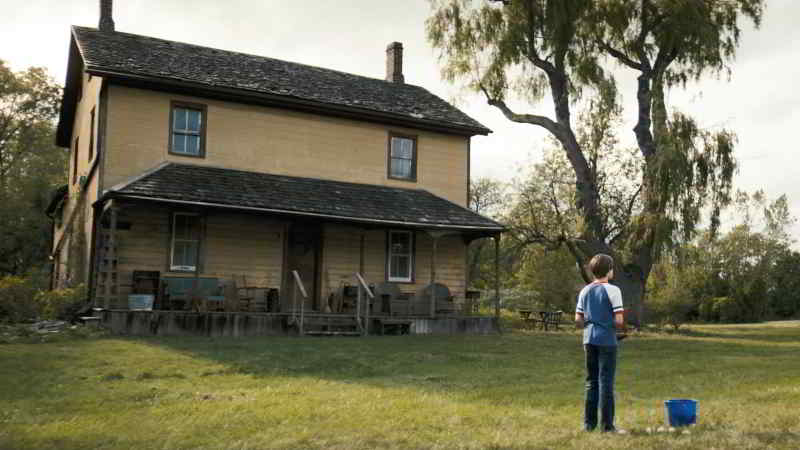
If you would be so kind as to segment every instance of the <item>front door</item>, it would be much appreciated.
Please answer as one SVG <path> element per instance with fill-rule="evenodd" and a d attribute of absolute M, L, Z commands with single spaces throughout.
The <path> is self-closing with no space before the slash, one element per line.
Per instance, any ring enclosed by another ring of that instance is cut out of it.
<path fill-rule="evenodd" d="M 294 296 L 295 282 L 291 272 L 295 270 L 299 273 L 308 296 L 305 306 L 306 310 L 319 310 L 319 299 L 318 284 L 322 237 L 322 230 L 320 225 L 311 223 L 295 223 L 290 226 L 288 238 L 287 259 L 288 270 L 286 271 L 288 292 Z M 302 297 L 301 293 L 297 292 L 298 302 Z M 291 305 L 294 297 L 290 297 L 289 305 Z"/>

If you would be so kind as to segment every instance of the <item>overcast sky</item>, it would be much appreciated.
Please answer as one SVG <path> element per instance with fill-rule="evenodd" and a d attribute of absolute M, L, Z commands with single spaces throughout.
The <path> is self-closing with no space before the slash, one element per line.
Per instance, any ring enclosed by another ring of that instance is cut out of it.
<path fill-rule="evenodd" d="M 385 47 L 391 40 L 404 44 L 404 72 L 406 83 L 420 85 L 447 100 L 458 98 L 458 107 L 494 131 L 489 137 L 474 137 L 472 148 L 473 175 L 509 179 L 521 168 L 537 160 L 545 143 L 545 133 L 529 125 L 511 124 L 476 95 L 462 93 L 458 88 L 441 81 L 435 52 L 425 40 L 424 22 L 431 11 L 427 0 L 342 0 L 330 1 L 224 0 L 116 0 L 114 7 L 116 30 L 295 61 L 381 79 L 385 74 Z M 798 147 L 796 134 L 800 125 L 800 89 L 796 88 L 800 74 L 800 0 L 767 0 L 767 9 L 760 30 L 745 23 L 738 56 L 733 65 L 731 80 L 710 78 L 669 94 L 668 105 L 694 115 L 704 127 L 733 129 L 740 139 L 736 151 L 741 166 L 734 185 L 745 190 L 764 189 L 770 198 L 787 193 L 794 216 L 800 216 L 800 178 L 793 164 Z M 97 26 L 99 0 L 0 0 L 0 57 L 15 70 L 44 65 L 62 85 L 65 78 L 70 25 Z M 633 94 L 623 98 L 627 107 L 621 137 L 631 141 L 635 115 Z M 521 112 L 551 113 L 549 104 L 532 105 L 511 103 Z M 635 92 L 635 77 L 621 69 L 623 92 Z M 800 239 L 800 226 L 795 226 L 794 235 Z"/>

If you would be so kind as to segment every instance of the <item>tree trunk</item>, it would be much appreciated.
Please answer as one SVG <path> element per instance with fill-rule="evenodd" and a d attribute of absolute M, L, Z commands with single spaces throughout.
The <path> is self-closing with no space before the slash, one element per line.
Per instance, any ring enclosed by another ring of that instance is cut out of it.
<path fill-rule="evenodd" d="M 613 284 L 619 287 L 622 292 L 623 304 L 626 310 L 633 312 L 633 315 L 627 314 L 625 319 L 627 323 L 632 323 L 636 329 L 641 329 L 644 322 L 644 292 L 645 282 L 640 276 L 638 272 L 625 271 L 621 267 L 616 269 Z"/>
<path fill-rule="evenodd" d="M 646 281 L 652 268 L 651 251 L 650 247 L 646 246 L 639 247 L 634 255 L 633 262 L 626 263 L 608 244 L 603 241 L 587 237 L 578 245 L 567 241 L 567 246 L 575 258 L 578 264 L 584 267 L 593 256 L 599 253 L 604 253 L 613 257 L 615 263 L 613 284 L 619 287 L 622 292 L 624 308 L 634 313 L 626 315 L 626 322 L 633 323 L 638 330 L 644 325 L 644 299 Z M 582 274 L 586 282 L 590 282 L 588 270 L 583 270 Z"/>

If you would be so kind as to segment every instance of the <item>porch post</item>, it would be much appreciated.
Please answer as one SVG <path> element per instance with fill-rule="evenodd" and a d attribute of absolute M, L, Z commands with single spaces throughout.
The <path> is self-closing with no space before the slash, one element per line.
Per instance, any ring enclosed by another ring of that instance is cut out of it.
<path fill-rule="evenodd" d="M 431 292 L 430 315 L 433 319 L 436 315 L 436 295 L 437 295 L 435 286 L 436 280 L 437 257 L 438 245 L 438 239 L 450 233 L 443 231 L 428 231 L 427 233 L 432 239 L 431 269 L 430 273 L 431 285 Z"/>
<path fill-rule="evenodd" d="M 439 235 L 431 232 L 432 242 L 431 269 L 430 273 L 431 285 L 431 293 L 430 314 L 431 318 L 435 318 L 436 296 L 436 290 L 435 286 L 436 280 L 436 267 L 437 251 Z"/>
<path fill-rule="evenodd" d="M 360 240 L 359 269 L 359 273 L 364 277 L 365 265 L 365 229 L 361 227 L 360 232 Z"/>
<path fill-rule="evenodd" d="M 499 249 L 500 235 L 499 233 L 494 237 L 495 249 L 495 315 L 499 320 L 500 314 L 500 292 L 499 269 Z"/>

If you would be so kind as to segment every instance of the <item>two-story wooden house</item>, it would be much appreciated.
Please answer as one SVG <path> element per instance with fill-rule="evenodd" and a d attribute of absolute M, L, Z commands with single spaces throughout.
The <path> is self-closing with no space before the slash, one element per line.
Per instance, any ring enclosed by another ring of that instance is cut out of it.
<path fill-rule="evenodd" d="M 399 292 L 418 293 L 433 281 L 446 285 L 457 301 L 465 296 L 466 248 L 473 239 L 499 235 L 504 226 L 467 210 L 471 136 L 491 131 L 424 88 L 403 83 L 401 43 L 391 43 L 387 49 L 387 77 L 381 80 L 290 62 L 115 31 L 110 0 L 102 0 L 99 28 L 72 27 L 68 71 L 57 132 L 57 144 L 71 149 L 68 188 L 51 207 L 57 218 L 53 244 L 54 284 L 87 282 L 94 305 L 110 310 L 125 310 L 135 284 L 134 273 L 156 273 L 163 280 L 183 277 L 245 280 L 248 284 L 275 289 L 279 303 L 270 312 L 285 313 L 293 306 L 296 271 L 305 287 L 307 311 L 330 312 L 330 301 L 344 286 L 357 284 L 353 274 L 360 273 L 369 285 L 394 285 Z"/>

